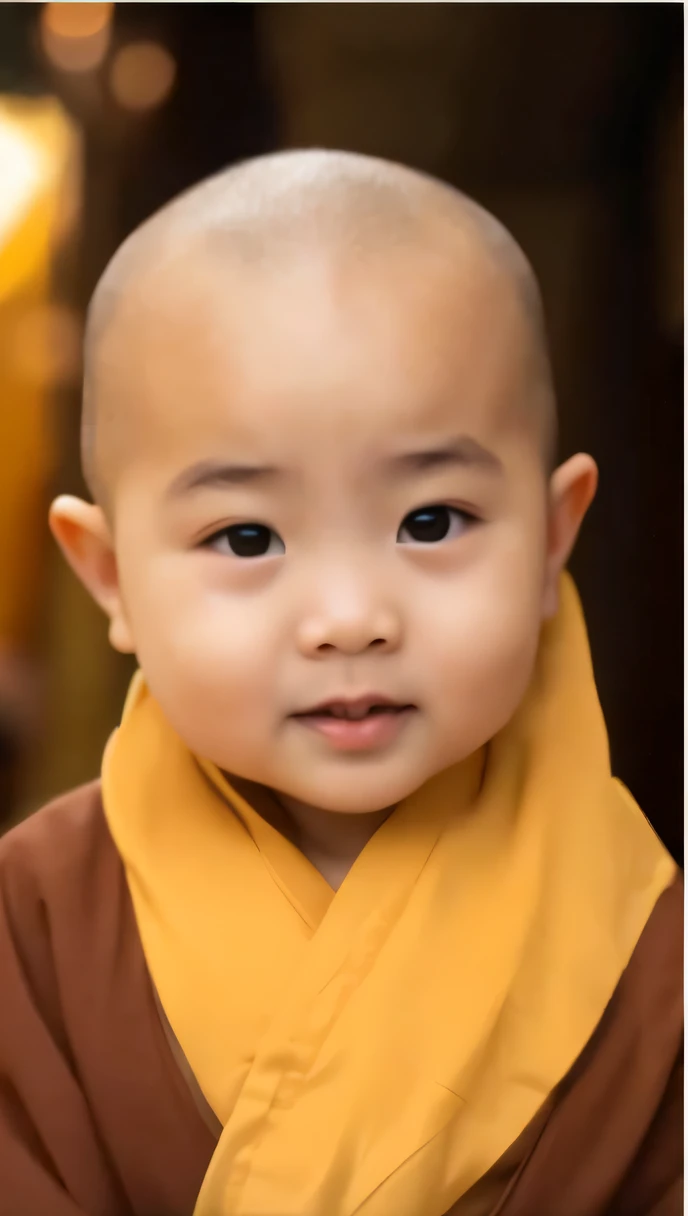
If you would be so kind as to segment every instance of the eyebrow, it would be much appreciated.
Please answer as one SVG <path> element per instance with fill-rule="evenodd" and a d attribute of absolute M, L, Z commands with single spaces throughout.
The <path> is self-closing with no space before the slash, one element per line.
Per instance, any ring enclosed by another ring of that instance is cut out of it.
<path fill-rule="evenodd" d="M 478 467 L 493 473 L 503 472 L 503 465 L 499 458 L 477 441 L 468 436 L 461 436 L 430 448 L 396 455 L 384 463 L 394 471 L 420 473 L 446 467 Z M 165 498 L 176 499 L 201 489 L 237 487 L 277 479 L 285 475 L 285 471 L 275 466 L 243 464 L 204 460 L 192 465 L 176 476 L 167 488 Z"/>
<path fill-rule="evenodd" d="M 176 476 L 167 488 L 165 497 L 175 499 L 200 489 L 236 487 L 262 480 L 274 479 L 283 472 L 274 466 L 262 466 L 203 460 L 192 465 Z"/>
<path fill-rule="evenodd" d="M 389 463 L 392 467 L 405 472 L 423 472 L 439 468 L 456 466 L 467 467 L 478 467 L 493 473 L 503 472 L 502 462 L 496 455 L 470 436 L 459 436 L 439 445 L 423 450 L 409 452 L 394 456 Z"/>

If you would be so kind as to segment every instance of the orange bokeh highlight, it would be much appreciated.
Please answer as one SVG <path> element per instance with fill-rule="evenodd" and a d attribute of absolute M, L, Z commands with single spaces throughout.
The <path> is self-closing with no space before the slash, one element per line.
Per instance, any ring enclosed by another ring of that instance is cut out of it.
<path fill-rule="evenodd" d="M 52 302 L 46 302 L 35 305 L 21 314 L 12 327 L 10 346 L 10 355 L 13 373 L 27 383 L 50 386 L 76 382 L 80 374 L 81 360 L 82 326 L 77 314 L 65 305 Z"/>
<path fill-rule="evenodd" d="M 64 71 L 83 72 L 95 69 L 103 61 L 110 42 L 113 8 L 113 3 L 90 3 L 48 3 L 42 8 L 40 25 L 42 43 L 45 54 L 54 65 Z"/>
<path fill-rule="evenodd" d="M 136 111 L 142 111 L 155 108 L 167 100 L 174 86 L 176 75 L 176 64 L 174 58 L 166 48 L 154 42 L 138 42 L 129 44 L 118 51 L 112 65 L 110 80 L 111 88 L 116 101 L 124 108 Z"/>
<path fill-rule="evenodd" d="M 90 3 L 49 3 L 45 5 L 42 14 L 43 25 L 59 37 L 74 38 L 90 37 L 107 26 L 112 19 L 113 3 Z"/>

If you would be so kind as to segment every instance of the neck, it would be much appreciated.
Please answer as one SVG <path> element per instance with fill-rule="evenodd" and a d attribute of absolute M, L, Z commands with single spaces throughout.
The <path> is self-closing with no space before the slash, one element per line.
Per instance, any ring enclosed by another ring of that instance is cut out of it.
<path fill-rule="evenodd" d="M 386 807 L 379 811 L 351 814 L 327 811 L 245 779 L 227 774 L 230 783 L 260 815 L 298 848 L 322 875 L 334 890 L 338 889 L 358 856 L 376 831 L 392 812 L 395 807 Z"/>
<path fill-rule="evenodd" d="M 387 807 L 377 811 L 351 814 L 323 810 L 297 800 L 287 795 L 279 794 L 277 798 L 286 813 L 291 828 L 290 837 L 295 845 L 313 864 L 336 891 L 349 870 L 372 836 L 391 814 L 395 807 Z"/>

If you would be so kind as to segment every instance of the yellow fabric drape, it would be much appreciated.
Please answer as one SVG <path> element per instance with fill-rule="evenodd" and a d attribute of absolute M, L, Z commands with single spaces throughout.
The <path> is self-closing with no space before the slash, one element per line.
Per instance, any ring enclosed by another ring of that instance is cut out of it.
<path fill-rule="evenodd" d="M 212 766 L 199 764 L 178 739 L 139 676 L 103 762 L 105 815 L 126 869 L 144 952 L 166 1015 L 223 1130 L 196 1205 L 196 1216 L 442 1216 L 509 1147 L 580 1054 L 611 996 L 658 897 L 674 877 L 676 867 L 628 793 L 611 777 L 605 728 L 596 694 L 583 619 L 573 584 L 565 577 L 558 619 L 544 629 L 533 686 L 513 720 L 480 757 L 440 774 L 398 807 L 362 851 L 336 895 L 295 847 L 261 819 Z"/>

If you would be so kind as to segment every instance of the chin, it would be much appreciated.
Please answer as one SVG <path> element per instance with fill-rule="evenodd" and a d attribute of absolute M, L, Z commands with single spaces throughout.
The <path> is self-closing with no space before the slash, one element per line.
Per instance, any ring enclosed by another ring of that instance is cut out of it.
<path fill-rule="evenodd" d="M 345 775 L 335 781 L 324 783 L 322 789 L 315 786 L 285 792 L 302 802 L 324 811 L 349 815 L 368 814 L 382 811 L 401 802 L 419 789 L 429 777 L 422 774 L 415 777 L 400 775 L 395 781 L 389 774 L 372 779 L 372 774 L 352 774 L 348 781 Z"/>
<path fill-rule="evenodd" d="M 372 799 L 357 801 L 351 799 L 347 801 L 334 803 L 330 801 L 321 800 L 310 805 L 315 805 L 321 810 L 333 813 L 352 816 L 378 813 L 391 807 L 403 800 L 404 795 L 398 798 Z"/>

